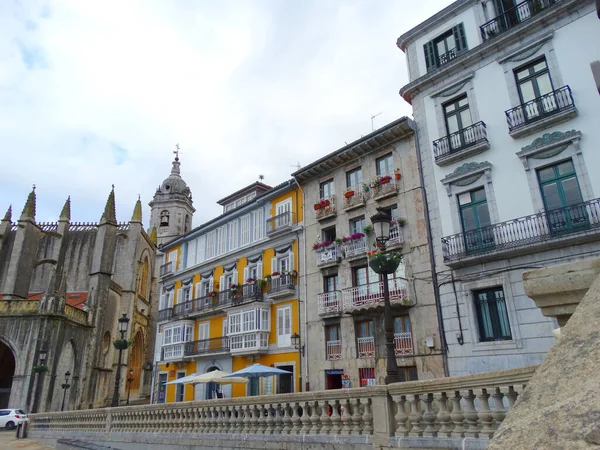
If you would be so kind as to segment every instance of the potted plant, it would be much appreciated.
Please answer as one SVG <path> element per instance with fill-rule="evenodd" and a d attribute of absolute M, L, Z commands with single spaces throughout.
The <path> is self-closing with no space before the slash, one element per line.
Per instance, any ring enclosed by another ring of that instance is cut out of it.
<path fill-rule="evenodd" d="M 401 172 L 400 174 L 399 169 L 395 169 L 394 174 L 394 176 L 396 180 L 400 180 L 401 178 Z"/>
<path fill-rule="evenodd" d="M 350 190 L 352 189 L 348 190 L 344 193 L 344 197 L 348 199 L 354 196 L 355 193 L 354 190 Z"/>
<path fill-rule="evenodd" d="M 398 218 L 397 220 L 396 218 L 396 222 L 399 227 L 403 227 L 405 226 L 407 222 L 406 219 L 402 218 Z"/>
<path fill-rule="evenodd" d="M 364 192 L 368 192 L 369 190 L 369 185 L 365 184 L 363 184 L 363 188 Z"/>
<path fill-rule="evenodd" d="M 246 279 L 246 284 L 255 284 L 257 280 L 255 277 L 248 277 L 250 278 Z"/>
<path fill-rule="evenodd" d="M 40 365 L 34 365 L 32 369 L 34 373 L 44 373 L 48 371 L 49 370 L 47 366 L 48 365 L 42 364 Z"/>
<path fill-rule="evenodd" d="M 342 239 L 338 237 L 336 237 L 334 241 L 335 241 L 336 245 L 337 243 L 338 245 L 342 243 Z"/>
<path fill-rule="evenodd" d="M 369 260 L 369 265 L 377 274 L 392 274 L 396 271 L 402 260 L 402 255 L 398 252 L 383 252 L 379 249 L 367 253 Z"/>
<path fill-rule="evenodd" d="M 125 339 L 115 339 L 117 340 L 113 340 L 113 345 L 115 349 L 120 350 L 124 350 L 128 348 L 133 342 L 133 340 L 129 341 Z"/>
<path fill-rule="evenodd" d="M 330 200 L 328 199 L 321 199 L 320 202 L 321 208 L 325 208 L 329 206 L 330 206 Z"/>
<path fill-rule="evenodd" d="M 277 278 L 281 275 L 280 272 L 276 271 L 275 271 L 271 274 L 272 278 Z"/>
<path fill-rule="evenodd" d="M 317 210 L 321 209 L 321 203 L 319 202 L 317 203 L 315 203 L 314 206 L 314 210 L 317 211 Z"/>
<path fill-rule="evenodd" d="M 389 183 L 391 180 L 391 176 L 387 175 L 380 177 L 379 182 L 381 185 Z"/>
<path fill-rule="evenodd" d="M 371 235 L 372 231 L 372 226 L 370 225 L 368 225 L 363 228 L 364 233 L 368 236 Z"/>

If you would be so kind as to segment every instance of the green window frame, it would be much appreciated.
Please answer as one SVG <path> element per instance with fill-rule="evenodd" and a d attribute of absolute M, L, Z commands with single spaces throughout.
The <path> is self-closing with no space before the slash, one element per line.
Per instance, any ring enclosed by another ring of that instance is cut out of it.
<path fill-rule="evenodd" d="M 458 194 L 458 201 L 463 232 L 465 249 L 467 253 L 481 251 L 495 246 L 495 242 L 493 232 L 490 227 L 491 221 L 485 190 L 483 187 L 469 192 Z"/>
<path fill-rule="evenodd" d="M 473 291 L 479 330 L 479 340 L 483 342 L 506 340 L 512 340 L 512 338 L 503 287 L 495 287 Z"/>

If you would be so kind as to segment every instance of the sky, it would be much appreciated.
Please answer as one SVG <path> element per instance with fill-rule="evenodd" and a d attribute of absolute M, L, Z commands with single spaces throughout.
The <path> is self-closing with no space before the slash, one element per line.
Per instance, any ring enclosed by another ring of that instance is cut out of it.
<path fill-rule="evenodd" d="M 411 2 L 404 0 L 229 0 L 223 1 L 185 0 L 171 1 L 139 0 L 91 2 L 78 0 L 1 0 L 0 5 L 0 214 L 13 204 L 13 221 L 19 217 L 32 186 L 36 185 L 38 222 L 56 221 L 67 197 L 71 196 L 72 222 L 98 222 L 108 195 L 114 183 L 118 221 L 129 220 L 139 194 L 144 206 L 144 224 L 148 226 L 149 203 L 157 187 L 169 174 L 176 143 L 180 146 L 181 174 L 192 190 L 195 208 L 194 227 L 222 212 L 216 201 L 265 176 L 264 182 L 274 186 L 288 179 L 293 171 L 371 132 L 371 115 L 376 129 L 404 115 L 411 116 L 411 108 L 397 93 L 408 80 L 404 53 L 396 47 L 396 38 L 452 2 L 448 0 Z"/>

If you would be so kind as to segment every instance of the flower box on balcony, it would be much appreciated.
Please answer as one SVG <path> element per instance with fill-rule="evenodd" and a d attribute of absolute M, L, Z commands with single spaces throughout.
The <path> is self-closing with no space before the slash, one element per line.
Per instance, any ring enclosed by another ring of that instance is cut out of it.
<path fill-rule="evenodd" d="M 315 205 L 314 203 L 314 210 L 317 211 L 321 209 L 321 205 L 320 203 L 316 203 Z"/>
<path fill-rule="evenodd" d="M 326 199 L 322 199 L 320 202 L 320 204 L 321 208 L 325 208 L 329 206 L 330 206 L 330 200 Z"/>
<path fill-rule="evenodd" d="M 349 190 L 344 193 L 344 197 L 346 198 L 350 198 L 354 196 L 355 192 L 353 190 Z"/>
<path fill-rule="evenodd" d="M 380 184 L 386 184 L 390 182 L 391 180 L 391 176 L 384 176 L 379 179 Z"/>

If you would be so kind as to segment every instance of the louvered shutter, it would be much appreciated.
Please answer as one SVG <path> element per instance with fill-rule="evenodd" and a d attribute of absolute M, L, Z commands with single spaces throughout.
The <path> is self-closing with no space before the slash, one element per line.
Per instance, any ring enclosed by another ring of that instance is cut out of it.
<path fill-rule="evenodd" d="M 174 290 L 171 290 L 168 295 L 168 307 L 171 308 L 173 307 L 174 303 Z"/>
<path fill-rule="evenodd" d="M 271 273 L 278 271 L 278 265 L 277 263 L 278 261 L 276 257 L 275 257 L 271 259 Z"/>
<path fill-rule="evenodd" d="M 463 51 L 467 51 L 467 44 L 465 32 L 464 28 L 463 23 L 461 23 L 452 28 L 454 37 L 456 44 L 457 53 Z"/>
<path fill-rule="evenodd" d="M 289 259 L 288 266 L 289 266 L 288 270 L 291 272 L 293 269 L 294 271 L 294 253 L 292 252 L 290 252 L 288 257 Z"/>
<path fill-rule="evenodd" d="M 165 295 L 163 292 L 160 296 L 160 305 L 159 310 L 161 310 L 166 308 L 165 301 Z"/>
<path fill-rule="evenodd" d="M 243 276 L 243 280 L 242 284 L 245 284 L 249 277 L 249 268 L 247 267 L 244 268 Z"/>
<path fill-rule="evenodd" d="M 214 278 L 211 276 L 209 280 L 209 292 L 214 290 Z"/>
<path fill-rule="evenodd" d="M 196 283 L 195 286 L 195 290 L 193 298 L 199 298 L 202 296 L 201 291 L 201 283 Z"/>
<path fill-rule="evenodd" d="M 183 298 L 182 290 L 180 287 L 177 291 L 177 293 L 176 300 L 178 304 L 183 303 L 184 299 Z"/>
<path fill-rule="evenodd" d="M 264 275 L 263 274 L 263 266 L 262 261 L 261 261 L 257 263 L 257 277 L 258 279 L 262 279 Z"/>
<path fill-rule="evenodd" d="M 428 71 L 436 67 L 437 67 L 434 42 L 430 41 L 424 45 L 424 50 L 426 65 Z"/>
<path fill-rule="evenodd" d="M 235 284 L 239 284 L 238 272 L 235 268 L 232 273 L 233 277 L 233 283 Z"/>
<path fill-rule="evenodd" d="M 220 278 L 219 285 L 219 290 L 222 291 L 229 289 L 229 287 L 227 286 L 225 286 L 225 277 L 223 274 Z"/>

